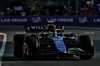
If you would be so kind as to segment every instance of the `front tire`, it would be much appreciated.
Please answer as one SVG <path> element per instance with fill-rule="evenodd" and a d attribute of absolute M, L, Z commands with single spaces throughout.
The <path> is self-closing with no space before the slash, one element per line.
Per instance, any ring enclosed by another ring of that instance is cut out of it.
<path fill-rule="evenodd" d="M 86 52 L 88 54 L 86 55 L 80 55 L 80 58 L 83 59 L 92 59 L 92 58 L 94 54 L 94 45 L 92 39 L 90 35 L 81 35 L 79 38 L 79 40 L 80 48 Z"/>

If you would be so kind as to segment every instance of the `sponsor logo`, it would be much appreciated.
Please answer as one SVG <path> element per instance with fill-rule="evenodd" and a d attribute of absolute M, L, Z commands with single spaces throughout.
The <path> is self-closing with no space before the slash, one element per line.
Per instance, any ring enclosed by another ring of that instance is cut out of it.
<path fill-rule="evenodd" d="M 79 23 L 84 23 L 88 22 L 88 21 L 87 17 L 83 17 L 81 18 L 77 18 L 79 19 Z"/>
<path fill-rule="evenodd" d="M 27 18 L 5 18 L 3 19 L 4 18 L 0 19 L 1 22 L 27 22 Z"/>
<path fill-rule="evenodd" d="M 31 29 L 44 29 L 44 27 L 42 26 L 31 26 Z"/>
<path fill-rule="evenodd" d="M 49 18 L 51 19 L 47 19 L 47 21 L 51 21 L 58 22 L 73 22 L 75 20 L 72 18 Z"/>
<path fill-rule="evenodd" d="M 38 23 L 42 21 L 40 17 L 35 17 L 33 18 L 32 19 L 33 24 L 34 23 Z"/>
<path fill-rule="evenodd" d="M 55 41 L 58 42 L 62 42 L 60 41 Z"/>
<path fill-rule="evenodd" d="M 100 12 L 100 5 L 100 4 L 97 4 L 97 5 L 99 8 L 98 8 Z"/>
<path fill-rule="evenodd" d="M 96 22 L 100 22 L 100 18 L 94 18 L 93 21 Z"/>

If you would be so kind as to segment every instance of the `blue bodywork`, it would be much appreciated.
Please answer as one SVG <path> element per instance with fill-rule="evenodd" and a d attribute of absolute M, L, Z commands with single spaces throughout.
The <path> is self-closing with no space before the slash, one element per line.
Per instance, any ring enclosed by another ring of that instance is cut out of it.
<path fill-rule="evenodd" d="M 57 52 L 66 52 L 66 50 L 67 52 L 66 47 L 63 41 L 63 37 L 49 37 L 54 41 L 55 47 L 56 45 Z"/>

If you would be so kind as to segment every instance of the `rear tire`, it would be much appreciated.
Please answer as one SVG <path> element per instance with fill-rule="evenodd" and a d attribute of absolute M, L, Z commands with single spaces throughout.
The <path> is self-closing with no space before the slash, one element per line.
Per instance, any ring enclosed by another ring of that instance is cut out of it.
<path fill-rule="evenodd" d="M 13 42 L 14 50 L 14 56 L 17 57 L 23 57 L 23 44 L 24 40 L 23 42 L 25 35 L 23 34 L 16 34 L 13 39 L 14 43 Z"/>
<path fill-rule="evenodd" d="M 80 57 L 81 59 L 92 59 L 93 55 L 94 55 L 94 45 L 92 39 L 90 35 L 82 35 L 79 37 L 79 44 L 80 44 L 80 48 L 83 50 L 87 53 L 87 55 L 80 55 Z M 89 54 L 89 55 L 88 55 Z"/>

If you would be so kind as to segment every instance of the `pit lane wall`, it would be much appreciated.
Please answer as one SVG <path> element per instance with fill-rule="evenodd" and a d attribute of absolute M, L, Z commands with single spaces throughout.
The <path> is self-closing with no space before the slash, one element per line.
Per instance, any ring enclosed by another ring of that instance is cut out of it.
<path fill-rule="evenodd" d="M 100 26 L 100 16 L 24 16 L 26 17 L 18 16 L 0 16 L 0 25 L 47 25 L 48 23 L 46 22 L 50 21 L 54 21 L 55 23 L 53 24 L 60 25 L 82 25 L 85 26 L 83 25 L 89 26 L 87 25 L 94 26 Z"/>

